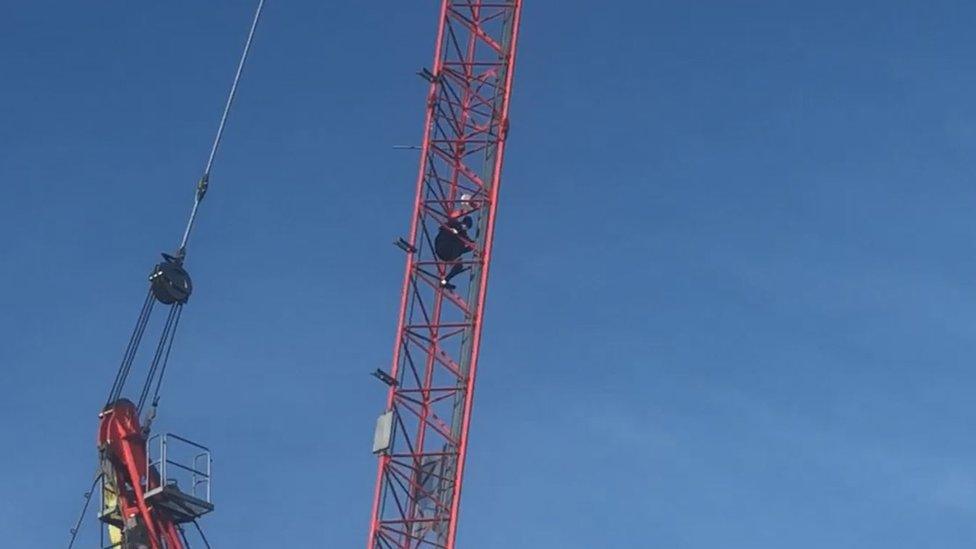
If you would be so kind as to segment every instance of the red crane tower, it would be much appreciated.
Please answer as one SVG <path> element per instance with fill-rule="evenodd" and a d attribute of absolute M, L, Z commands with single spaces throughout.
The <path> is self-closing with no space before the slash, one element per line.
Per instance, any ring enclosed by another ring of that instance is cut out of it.
<path fill-rule="evenodd" d="M 377 421 L 373 449 L 379 459 L 368 545 L 369 549 L 454 548 L 460 500 L 502 164 L 509 123 L 508 116 L 522 0 L 442 0 L 433 66 L 418 73 L 430 82 L 414 207 L 409 236 L 396 242 L 407 256 L 391 371 L 374 374 L 389 387 L 385 410 Z"/>

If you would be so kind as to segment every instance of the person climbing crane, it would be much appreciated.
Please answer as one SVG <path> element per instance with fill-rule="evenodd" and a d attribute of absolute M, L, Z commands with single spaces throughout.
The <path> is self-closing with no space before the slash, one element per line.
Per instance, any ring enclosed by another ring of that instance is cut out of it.
<path fill-rule="evenodd" d="M 450 290 L 456 289 L 455 285 L 451 284 L 451 279 L 464 272 L 466 268 L 461 258 L 465 254 L 474 251 L 474 244 L 467 232 L 473 225 L 471 214 L 476 210 L 470 206 L 471 195 L 465 194 L 461 196 L 461 209 L 453 211 L 449 214 L 447 221 L 441 224 L 434 243 L 436 257 L 446 264 L 438 267 L 441 274 L 440 286 Z M 451 269 L 446 269 L 449 264 Z"/>

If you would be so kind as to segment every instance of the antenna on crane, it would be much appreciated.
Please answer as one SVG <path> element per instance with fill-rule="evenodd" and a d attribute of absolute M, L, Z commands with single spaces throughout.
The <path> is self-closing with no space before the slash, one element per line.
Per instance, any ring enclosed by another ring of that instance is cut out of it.
<path fill-rule="evenodd" d="M 68 548 L 73 548 L 83 518 L 95 491 L 99 489 L 102 501 L 98 516 L 107 525 L 111 546 L 142 547 L 149 549 L 180 549 L 188 547 L 183 524 L 193 523 L 206 546 L 210 547 L 196 519 L 213 510 L 210 493 L 211 461 L 209 449 L 179 436 L 168 434 L 149 436 L 159 398 L 160 389 L 183 309 L 192 293 L 192 281 L 184 266 L 188 242 L 202 202 L 208 190 L 211 172 L 243 71 L 266 0 L 259 0 L 203 172 L 197 184 L 192 209 L 177 251 L 172 254 L 162 253 L 163 261 L 155 265 L 149 277 L 149 288 L 104 407 L 99 415 L 100 421 L 98 437 L 100 466 L 93 488 L 86 493 L 82 516 L 71 532 Z M 137 403 L 121 397 L 156 303 L 169 307 Z M 193 456 L 188 463 L 178 463 L 172 452 L 181 447 Z M 181 488 L 178 481 L 179 470 L 189 473 Z M 147 404 L 151 406 L 150 411 L 139 421 Z"/>

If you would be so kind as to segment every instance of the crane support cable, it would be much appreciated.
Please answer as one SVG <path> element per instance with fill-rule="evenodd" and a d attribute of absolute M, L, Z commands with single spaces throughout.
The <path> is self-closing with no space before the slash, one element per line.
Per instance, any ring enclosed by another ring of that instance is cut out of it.
<path fill-rule="evenodd" d="M 206 193 L 209 183 L 209 179 L 214 160 L 221 141 L 226 123 L 251 46 L 255 32 L 263 10 L 265 0 L 260 0 L 255 13 L 233 81 L 204 170 L 198 185 L 196 194 L 192 208 L 179 248 L 179 256 L 184 256 L 189 237 L 196 219 L 199 206 Z"/>
<path fill-rule="evenodd" d="M 182 263 L 185 257 L 187 243 L 196 219 L 200 203 L 206 193 L 212 168 L 226 125 L 230 110 L 236 95 L 246 61 L 249 55 L 255 32 L 264 8 L 265 0 L 259 0 L 244 46 L 207 160 L 203 174 L 198 184 L 193 206 L 176 257 L 164 255 L 167 263 L 171 263 L 182 272 Z M 147 326 L 155 300 L 153 290 L 150 289 L 128 344 L 107 401 L 106 407 L 120 397 L 129 375 L 134 360 Z M 148 394 L 148 388 L 153 383 L 156 371 L 162 357 L 162 367 L 157 382 L 153 401 L 156 400 L 165 370 L 165 364 L 175 333 L 174 316 L 171 310 L 142 392 L 139 409 L 142 409 Z M 188 285 L 186 295 L 173 306 L 181 309 L 189 291 Z M 160 357 L 160 350 L 165 348 L 165 354 Z"/>
<path fill-rule="evenodd" d="M 99 482 L 102 478 L 103 474 L 100 472 L 96 474 L 91 487 L 83 496 L 84 502 L 82 510 L 74 527 L 70 531 L 71 535 L 68 546 L 68 549 L 72 549 L 82 525 L 86 513 L 91 501 L 92 497 Z"/>
<path fill-rule="evenodd" d="M 149 291 L 142 307 L 135 327 L 132 333 L 107 401 L 106 407 L 118 399 L 128 377 L 134 359 L 147 325 L 155 300 L 151 291 Z"/>
<path fill-rule="evenodd" d="M 137 405 L 137 410 L 141 413 L 144 409 L 153 381 L 157 381 L 152 402 L 153 406 L 157 401 L 164 374 L 183 308 L 183 304 L 175 304 L 171 308 L 166 320 L 143 387 Z M 156 375 L 157 369 L 160 373 Z"/>
<path fill-rule="evenodd" d="M 211 549 L 211 546 L 197 520 L 195 520 L 192 522 L 196 529 L 199 535 L 203 541 L 207 549 Z"/>

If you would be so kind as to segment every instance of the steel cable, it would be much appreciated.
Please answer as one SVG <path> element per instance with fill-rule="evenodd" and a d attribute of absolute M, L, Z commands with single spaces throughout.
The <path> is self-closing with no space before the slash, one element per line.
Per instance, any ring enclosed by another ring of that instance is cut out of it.
<path fill-rule="evenodd" d="M 101 472 L 97 473 L 90 489 L 84 495 L 84 505 L 74 528 L 70 529 L 71 537 L 68 544 L 68 549 L 72 549 L 84 519 L 85 514 L 90 504 L 95 489 L 102 478 L 103 474 Z"/>
<path fill-rule="evenodd" d="M 107 407 L 117 400 L 121 392 L 124 387 L 137 351 L 149 320 L 155 301 L 151 290 L 150 289 L 144 302 L 135 327 L 131 335 L 118 371 L 107 401 L 105 406 Z"/>
<path fill-rule="evenodd" d="M 250 50 L 254 35 L 264 7 L 265 0 L 260 0 L 253 19 L 237 69 L 225 105 L 211 149 L 200 182 L 187 224 L 179 247 L 180 255 L 184 255 L 190 234 L 196 219 L 199 206 L 206 192 L 212 167 L 224 130 L 243 70 L 247 58 Z"/>

